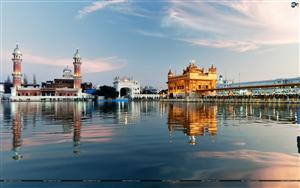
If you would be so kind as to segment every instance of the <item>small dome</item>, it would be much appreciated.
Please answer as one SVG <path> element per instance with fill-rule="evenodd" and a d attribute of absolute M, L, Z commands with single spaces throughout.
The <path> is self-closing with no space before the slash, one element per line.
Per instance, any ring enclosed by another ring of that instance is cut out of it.
<path fill-rule="evenodd" d="M 16 44 L 16 48 L 14 50 L 13 55 L 20 55 L 18 56 L 22 55 L 22 54 L 19 48 L 18 44 Z"/>
<path fill-rule="evenodd" d="M 72 71 L 73 70 L 69 69 L 68 65 L 67 67 L 63 69 L 63 78 L 72 78 L 73 77 L 72 72 Z"/>
<path fill-rule="evenodd" d="M 81 58 L 79 53 L 79 49 L 77 49 L 75 54 L 74 55 L 74 59 L 80 59 Z"/>
<path fill-rule="evenodd" d="M 63 69 L 63 72 L 71 72 L 72 71 L 67 65 L 67 67 Z"/>
<path fill-rule="evenodd" d="M 196 64 L 196 60 L 194 59 L 193 58 L 190 62 L 190 64 L 195 65 Z"/>

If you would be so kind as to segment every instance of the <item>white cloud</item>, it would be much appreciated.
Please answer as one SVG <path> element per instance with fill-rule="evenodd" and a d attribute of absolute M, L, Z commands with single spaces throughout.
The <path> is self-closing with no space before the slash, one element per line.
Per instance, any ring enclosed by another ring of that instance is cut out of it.
<path fill-rule="evenodd" d="M 116 4 L 123 3 L 127 1 L 125 0 L 104 0 L 102 1 L 97 1 L 92 3 L 91 5 L 83 7 L 82 9 L 78 11 L 78 18 L 82 18 L 84 16 L 96 11 L 104 8 L 111 5 Z"/>
<path fill-rule="evenodd" d="M 259 48 L 265 45 L 289 44 L 298 42 L 299 30 L 299 10 L 290 8 L 290 1 L 268 1 L 264 0 L 258 1 L 240 0 L 242 1 L 194 1 L 190 2 L 180 1 L 170 1 L 170 7 L 166 10 L 166 15 L 161 22 L 161 26 L 165 28 L 169 28 L 176 32 L 177 39 L 190 43 L 194 45 L 205 46 L 216 48 L 226 48 L 235 51 L 242 52 Z"/>
<path fill-rule="evenodd" d="M 160 32 L 152 32 L 141 30 L 137 30 L 136 32 L 140 34 L 146 36 L 155 37 L 164 38 L 168 36 Z"/>
<path fill-rule="evenodd" d="M 103 72 L 112 71 L 123 67 L 127 65 L 126 61 L 121 59 L 116 56 L 112 56 L 112 57 L 99 58 L 93 59 L 87 59 L 83 57 L 82 59 L 82 63 L 81 67 L 83 73 L 90 73 Z M 27 51 L 21 51 L 23 52 L 23 56 L 22 57 L 23 61 L 22 66 L 26 66 L 27 63 L 33 64 L 46 65 L 65 67 L 67 66 L 72 67 L 72 63 L 73 61 L 72 57 L 68 58 L 53 58 L 37 55 Z M 3 61 L 1 62 L 11 62 L 11 60 L 12 56 L 10 52 L 4 52 L 3 55 Z"/>

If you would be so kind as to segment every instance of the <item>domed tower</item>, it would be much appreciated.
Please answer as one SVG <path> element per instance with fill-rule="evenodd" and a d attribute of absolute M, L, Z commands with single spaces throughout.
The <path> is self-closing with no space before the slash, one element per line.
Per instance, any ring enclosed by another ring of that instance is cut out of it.
<path fill-rule="evenodd" d="M 14 50 L 12 54 L 13 56 L 12 60 L 13 62 L 13 74 L 12 72 L 13 80 L 13 88 L 14 86 L 16 88 L 21 87 L 21 64 L 22 60 L 21 58 L 22 54 L 18 46 L 18 44 L 17 44 L 15 49 Z"/>
<path fill-rule="evenodd" d="M 81 87 L 81 67 L 80 69 L 81 63 L 81 58 L 79 52 L 78 48 L 75 53 L 73 58 L 74 60 L 73 64 L 74 66 L 74 88 L 76 89 L 80 89 Z"/>
<path fill-rule="evenodd" d="M 215 66 L 214 65 L 210 65 L 212 66 L 208 69 L 208 72 L 212 74 L 216 74 L 217 70 Z"/>
<path fill-rule="evenodd" d="M 173 77 L 174 75 L 171 70 L 171 68 L 168 73 L 168 77 Z"/>

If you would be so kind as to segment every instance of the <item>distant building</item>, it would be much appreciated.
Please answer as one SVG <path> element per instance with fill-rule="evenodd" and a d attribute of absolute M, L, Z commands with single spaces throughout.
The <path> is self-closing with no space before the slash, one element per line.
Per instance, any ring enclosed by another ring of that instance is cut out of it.
<path fill-rule="evenodd" d="M 136 81 L 131 78 L 125 77 L 121 78 L 119 77 L 115 77 L 113 84 L 115 88 L 119 93 L 119 97 L 134 98 L 136 94 L 137 95 L 140 94 L 140 86 L 139 82 Z"/>
<path fill-rule="evenodd" d="M 298 95 L 300 92 L 299 86 L 300 82 L 300 77 L 290 78 L 285 78 L 269 80 L 265 80 L 246 82 L 239 82 L 235 83 L 222 79 L 222 76 L 220 75 L 217 85 L 216 90 L 216 95 L 219 96 L 262 96 L 285 95 Z"/>
<path fill-rule="evenodd" d="M 209 71 L 205 73 L 204 68 L 199 68 L 195 65 L 196 61 L 192 60 L 190 64 L 184 69 L 182 74 L 180 75 L 176 75 L 170 70 L 169 69 L 168 78 L 168 93 L 169 97 L 183 97 L 195 95 L 195 94 L 200 95 L 206 95 L 212 93 L 211 91 L 206 91 L 204 90 L 216 88 L 217 76 L 217 72 L 216 74 L 217 69 L 213 65 L 207 70 Z"/>
<path fill-rule="evenodd" d="M 13 57 L 12 59 L 13 63 L 13 74 L 12 72 L 13 80 L 13 86 L 11 89 L 11 100 L 30 100 L 39 96 L 63 96 L 67 97 L 78 98 L 82 97 L 81 84 L 81 58 L 78 49 L 74 55 L 73 59 L 74 71 L 74 75 L 68 67 L 63 70 L 63 74 L 62 78 L 58 78 L 53 81 L 49 81 L 42 83 L 42 87 L 36 84 L 28 84 L 22 85 L 21 79 L 22 77 L 21 69 L 22 57 L 21 59 L 22 54 L 18 46 L 18 44 L 12 53 Z"/>
<path fill-rule="evenodd" d="M 222 75 L 219 75 L 219 79 L 218 77 L 216 88 L 223 87 L 229 87 L 233 82 L 233 81 L 225 79 L 224 79 Z"/>

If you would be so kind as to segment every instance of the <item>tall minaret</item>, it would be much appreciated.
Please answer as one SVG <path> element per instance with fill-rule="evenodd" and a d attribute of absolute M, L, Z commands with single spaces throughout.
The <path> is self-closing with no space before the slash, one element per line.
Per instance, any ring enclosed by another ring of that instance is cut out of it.
<path fill-rule="evenodd" d="M 22 54 L 20 50 L 19 49 L 18 44 L 17 44 L 15 49 L 14 50 L 13 54 L 12 52 L 13 58 L 12 57 L 13 65 L 13 74 L 12 72 L 13 80 L 13 87 L 16 88 L 20 87 L 21 85 L 21 64 L 22 60 L 21 58 Z"/>
<path fill-rule="evenodd" d="M 74 64 L 74 88 L 76 89 L 80 89 L 81 87 L 81 67 L 80 69 L 81 63 L 81 58 L 79 52 L 79 50 L 77 49 L 75 54 L 74 55 L 73 60 L 74 58 L 73 66 Z"/>

